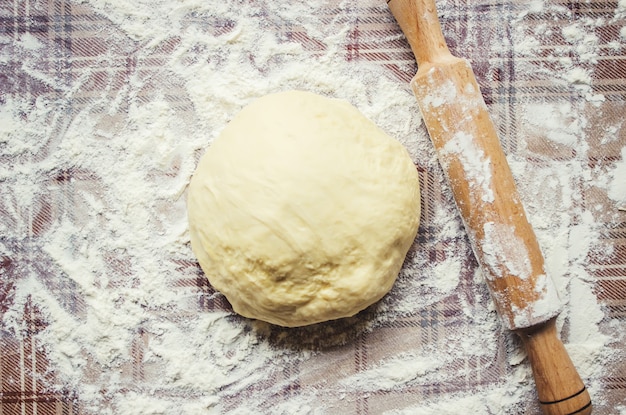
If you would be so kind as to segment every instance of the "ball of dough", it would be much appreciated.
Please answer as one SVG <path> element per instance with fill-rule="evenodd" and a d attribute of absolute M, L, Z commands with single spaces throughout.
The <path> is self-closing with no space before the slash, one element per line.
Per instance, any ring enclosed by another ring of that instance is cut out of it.
<path fill-rule="evenodd" d="M 188 210 L 192 248 L 213 287 L 224 294 L 238 314 L 283 326 L 299 326 L 351 316 L 377 301 L 391 289 L 417 232 L 420 210 L 418 173 L 404 147 L 381 130 L 347 102 L 300 91 L 289 91 L 265 96 L 248 105 L 230 122 L 201 159 L 189 186 Z"/>

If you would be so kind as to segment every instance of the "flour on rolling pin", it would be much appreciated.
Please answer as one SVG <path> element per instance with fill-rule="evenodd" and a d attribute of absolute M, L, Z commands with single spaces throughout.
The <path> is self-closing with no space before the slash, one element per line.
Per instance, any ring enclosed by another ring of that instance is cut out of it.
<path fill-rule="evenodd" d="M 457 197 L 456 201 L 461 212 L 470 239 L 491 293 L 505 326 L 509 329 L 529 327 L 558 315 L 562 307 L 554 282 L 546 275 L 541 253 L 525 217 L 524 210 L 513 183 L 495 172 L 509 169 L 504 153 L 491 136 L 480 129 L 476 120 L 488 118 L 488 112 L 478 85 L 468 76 L 465 82 L 452 82 L 446 68 L 434 66 L 423 71 L 412 83 L 424 119 L 429 129 L 441 164 Z M 458 60 L 453 66 L 461 72 L 470 66 L 463 60 Z M 516 287 L 516 294 L 512 294 L 510 287 Z"/>
<path fill-rule="evenodd" d="M 473 136 L 461 131 L 453 135 L 447 142 L 439 153 L 439 160 L 446 169 L 449 162 L 449 157 L 461 157 L 467 178 L 474 186 L 481 186 L 483 201 L 489 203 L 494 202 L 494 196 L 491 184 L 491 174 L 490 161 L 483 151 L 472 143 Z M 433 111 L 439 108 L 444 109 L 447 103 L 455 103 L 464 111 L 484 105 L 484 101 L 472 83 L 467 84 L 463 93 L 457 95 L 457 88 L 453 82 L 447 81 L 424 96 L 420 104 L 422 108 Z M 437 68 L 432 68 L 427 75 L 433 76 Z M 444 125 L 445 129 L 453 129 L 448 125 Z M 445 122 L 446 118 L 442 117 L 440 121 Z M 457 114 L 460 118 L 465 114 Z"/>
<path fill-rule="evenodd" d="M 523 241 L 516 236 L 511 227 L 493 222 L 489 222 L 484 225 L 484 237 L 476 241 L 480 246 L 483 253 L 483 275 L 488 279 L 501 277 L 499 266 L 504 265 L 506 274 L 524 280 L 531 278 L 532 270 L 530 256 Z M 519 327 L 527 327 L 536 321 L 558 315 L 561 310 L 561 302 L 556 288 L 553 281 L 547 274 L 543 273 L 536 276 L 534 287 L 536 298 L 533 302 L 529 302 L 526 307 L 522 308 L 513 305 L 514 325 L 508 325 L 508 319 L 503 319 L 508 328 Z M 491 291 L 497 304 L 508 302 L 506 298 L 501 298 L 509 293 L 505 292 Z"/>
<path fill-rule="evenodd" d="M 491 203 L 495 200 L 491 181 L 492 177 L 490 165 L 490 159 L 485 155 L 483 151 L 472 144 L 473 137 L 465 132 L 457 132 L 444 146 L 442 155 L 440 159 L 442 163 L 447 163 L 448 155 L 460 158 L 465 170 L 466 175 L 472 186 L 480 186 L 482 190 L 481 196 L 482 202 Z"/>

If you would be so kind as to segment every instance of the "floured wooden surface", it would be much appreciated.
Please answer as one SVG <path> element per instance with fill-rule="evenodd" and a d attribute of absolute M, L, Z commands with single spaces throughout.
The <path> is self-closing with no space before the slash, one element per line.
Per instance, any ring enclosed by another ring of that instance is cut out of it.
<path fill-rule="evenodd" d="M 516 414 L 537 412 L 531 373 L 516 336 L 502 330 L 421 120 L 409 83 L 416 70 L 410 50 L 384 2 L 240 2 L 162 1 L 139 3 L 94 0 L 85 2 L 37 1 L 0 4 L 0 211 L 1 409 L 7 413 L 284 413 L 460 413 Z M 393 290 L 381 302 L 351 319 L 300 329 L 283 329 L 238 318 L 204 278 L 189 248 L 184 191 L 199 156 L 234 114 L 253 98 L 289 87 L 347 99 L 407 148 L 420 172 L 423 211 L 420 232 Z M 495 2 L 463 3 L 438 2 L 443 30 L 453 53 L 470 60 L 499 133 L 523 201 L 565 305 L 558 324 L 564 341 L 592 395 L 597 414 L 625 412 L 626 209 L 624 169 L 626 94 L 626 5 L 622 3 Z"/>

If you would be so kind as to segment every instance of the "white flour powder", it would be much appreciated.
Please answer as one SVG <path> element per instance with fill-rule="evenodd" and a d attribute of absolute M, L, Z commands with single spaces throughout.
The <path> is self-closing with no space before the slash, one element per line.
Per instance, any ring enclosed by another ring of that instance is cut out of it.
<path fill-rule="evenodd" d="M 86 75 L 70 86 L 38 71 L 38 52 L 44 45 L 28 34 L 15 41 L 14 52 L 22 56 L 24 71 L 62 93 L 60 99 L 40 98 L 31 106 L 27 98 L 13 97 L 0 106 L 0 147 L 3 155 L 14 158 L 12 169 L 0 170 L 0 180 L 6 178 L 18 217 L 28 218 L 12 225 L 0 223 L 2 235 L 26 235 L 33 217 L 34 200 L 59 188 L 45 179 L 51 173 L 74 168 L 86 177 L 71 177 L 72 195 L 55 201 L 66 205 L 52 209 L 60 214 L 47 230 L 42 246 L 55 276 L 81 296 L 74 304 L 39 279 L 33 269 L 16 283 L 14 303 L 2 318 L 3 328 L 19 336 L 24 306 L 30 296 L 49 324 L 37 337 L 59 377 L 59 387 L 75 391 L 82 405 L 98 414 L 261 413 L 268 410 L 263 401 L 289 385 L 289 376 L 275 382 L 270 390 L 250 387 L 327 352 L 277 346 L 266 338 L 264 326 L 245 322 L 225 312 L 197 313 L 198 288 L 174 286 L 184 276 L 194 279 L 196 274 L 165 258 L 193 261 L 188 240 L 184 191 L 199 155 L 235 113 L 254 98 L 278 90 L 298 88 L 348 99 L 373 121 L 405 145 L 416 162 L 436 169 L 435 181 L 442 181 L 434 153 L 420 126 L 419 111 L 408 85 L 382 73 L 380 68 L 358 61 L 345 61 L 342 52 L 356 17 L 354 8 L 343 2 L 328 16 L 326 1 L 246 2 L 88 0 L 79 3 L 96 10 L 119 30 L 109 40 L 141 45 L 137 60 L 160 59 L 157 81 L 174 79 L 168 88 L 178 87 L 187 99 L 177 103 L 137 73 L 120 89 L 113 73 L 106 74 L 104 91 L 68 118 L 60 111 L 89 79 Z M 598 380 L 611 358 L 610 337 L 601 331 L 602 307 L 597 303 L 586 267 L 588 255 L 601 251 L 599 229 L 593 215 L 577 203 L 576 185 L 591 178 L 580 162 L 586 150 L 583 112 L 573 103 L 520 104 L 520 117 L 528 121 L 528 130 L 557 145 L 578 150 L 578 156 L 538 167 L 512 155 L 509 159 L 523 199 L 546 256 L 546 263 L 567 305 L 573 297 L 578 307 L 567 307 L 558 322 L 568 321 L 567 347 L 597 402 L 603 402 L 603 387 Z M 337 381 L 337 392 L 369 392 L 430 383 L 445 383 L 465 374 L 462 369 L 452 372 L 445 367 L 461 353 L 472 358 L 495 356 L 499 323 L 492 309 L 480 309 L 460 298 L 476 325 L 452 338 L 447 347 L 397 353 L 370 360 L 367 368 Z M 375 319 L 363 330 L 374 330 L 389 319 L 384 310 L 408 313 L 423 309 L 454 294 L 470 251 L 449 193 L 429 211 L 429 229 L 451 246 L 434 266 L 427 252 L 416 250 L 403 275 L 417 270 L 417 278 L 400 278 L 394 289 L 400 294 L 395 301 L 382 300 Z M 507 364 L 514 366 L 512 381 L 462 394 L 443 394 L 435 401 L 414 402 L 395 414 L 514 413 L 533 388 L 530 370 L 513 337 L 507 337 Z M 582 100 L 597 104 L 603 101 L 589 90 L 590 74 L 577 65 L 595 63 L 598 40 L 592 31 L 601 21 L 576 22 L 561 31 L 566 40 L 576 45 L 574 62 L 562 52 L 564 72 L 547 76 L 579 85 Z M 301 390 L 270 409 L 275 414 L 330 413 L 336 402 L 320 401 L 314 389 Z M 609 169 L 595 173 L 617 203 L 625 203 L 626 152 L 622 150 L 622 160 Z M 303 28 L 314 48 L 309 50 L 282 30 L 287 24 Z M 517 54 L 531 54 L 539 41 L 520 32 Z M 133 374 L 133 350 L 142 349 L 141 359 L 147 384 Z M 228 407 L 225 398 L 244 390 L 248 393 L 244 406 Z M 384 2 L 368 0 L 358 7 L 386 8 Z M 529 12 L 542 12 L 542 2 L 529 3 Z M 535 137 L 519 144 L 532 153 Z M 476 299 L 486 296 L 484 287 L 477 289 Z M 52 137 L 57 141 L 44 149 L 43 143 Z M 194 111 L 179 111 L 176 105 L 191 107 Z M 10 247 L 0 243 L 0 252 L 10 252 Z M 480 274 L 472 282 L 482 287 Z M 522 27 L 523 15 L 513 24 Z M 616 13 L 624 13 L 623 0 Z M 143 94 L 150 85 L 155 93 Z M 116 60 L 112 53 L 103 62 Z M 8 51 L 0 60 L 9 61 Z"/>
<path fill-rule="evenodd" d="M 626 179 L 624 179 L 626 176 L 626 147 L 624 147 L 621 152 L 621 160 L 615 164 L 611 172 L 611 177 L 608 186 L 608 196 L 615 201 L 619 208 L 626 211 Z"/>

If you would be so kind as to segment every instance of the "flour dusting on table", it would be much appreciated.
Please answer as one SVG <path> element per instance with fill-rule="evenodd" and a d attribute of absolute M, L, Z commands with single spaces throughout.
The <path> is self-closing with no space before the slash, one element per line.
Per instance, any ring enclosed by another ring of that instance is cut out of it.
<path fill-rule="evenodd" d="M 0 48 L 0 64 L 20 56 L 22 71 L 51 93 L 37 97 L 15 94 L 0 99 L 0 171 L 2 212 L 0 254 L 8 259 L 27 246 L 35 260 L 22 256 L 13 269 L 2 267 L 0 280 L 19 275 L 10 285 L 10 306 L 4 310 L 1 329 L 24 342 L 32 331 L 24 322 L 32 304 L 41 314 L 46 326 L 33 337 L 37 348 L 45 351 L 52 373 L 20 361 L 53 391 L 66 391 L 85 413 L 112 414 L 244 413 L 303 414 L 331 413 L 452 414 L 458 413 L 513 414 L 536 406 L 532 374 L 516 337 L 502 329 L 419 115 L 410 87 L 397 76 L 415 70 L 409 59 L 391 54 L 385 66 L 369 61 L 352 48 L 357 26 L 370 24 L 369 17 L 387 12 L 385 2 L 370 1 L 355 3 L 329 1 L 245 2 L 84 0 L 72 3 L 78 10 L 93 11 L 105 21 L 102 36 L 109 48 L 90 63 L 76 58 L 68 63 L 84 74 L 73 80 L 62 68 L 56 78 L 38 68 L 46 67 L 40 52 L 50 40 L 23 34 Z M 237 111 L 258 96 L 284 89 L 302 89 L 348 100 L 408 149 L 423 178 L 423 197 L 429 199 L 418 237 L 391 294 L 359 316 L 344 321 L 289 331 L 244 319 L 231 313 L 222 296 L 204 283 L 189 246 L 184 192 L 200 155 Z M 619 212 L 582 204 L 579 191 L 595 182 L 620 209 L 626 206 L 624 148 L 619 159 L 587 170 L 588 126 L 584 105 L 602 106 L 606 98 L 591 88 L 600 38 L 593 32 L 603 21 L 580 19 L 559 32 L 570 45 L 552 49 L 557 68 L 543 68 L 526 59 L 517 71 L 575 89 L 578 101 L 524 100 L 515 103 L 524 134 L 508 157 L 525 206 L 546 256 L 546 266 L 566 305 L 558 321 L 566 346 L 599 407 L 605 402 L 605 389 L 600 379 L 617 352 L 611 348 L 623 326 L 619 321 L 607 322 L 589 273 L 592 263 L 610 258 L 601 241 L 600 215 L 616 222 Z M 561 6 L 532 2 L 508 10 L 516 55 L 531 56 L 552 33 L 546 26 L 532 29 L 528 15 L 570 13 Z M 361 39 L 376 45 L 395 45 L 403 40 L 399 31 L 380 39 Z M 393 396 L 397 407 L 375 407 L 372 395 Z M 622 125 L 605 125 L 614 134 L 605 138 L 607 145 L 616 142 Z M 477 28 L 470 27 L 463 47 L 471 52 Z M 509 46 L 502 38 L 492 44 L 494 55 Z M 454 10 L 453 2 L 441 2 L 444 19 Z M 420 391 L 436 389 L 438 394 L 418 398 Z M 494 102 L 494 121 L 505 123 Z M 624 13 L 624 1 L 619 2 L 614 19 Z M 562 156 L 545 158 L 546 149 Z M 393 328 L 411 329 L 398 336 Z"/>

